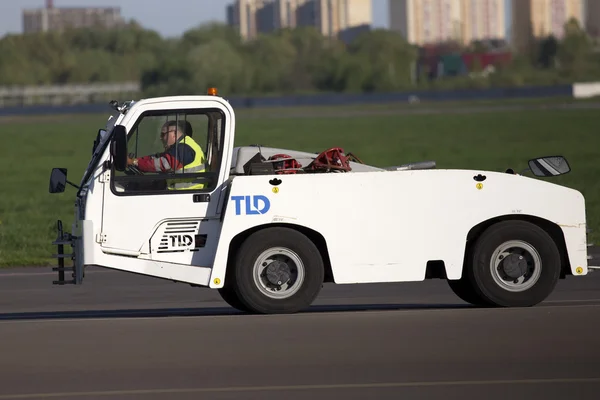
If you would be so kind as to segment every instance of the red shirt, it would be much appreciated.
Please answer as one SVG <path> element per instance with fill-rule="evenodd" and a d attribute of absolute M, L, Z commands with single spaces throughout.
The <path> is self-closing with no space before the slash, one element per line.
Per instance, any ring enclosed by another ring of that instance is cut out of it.
<path fill-rule="evenodd" d="M 180 138 L 177 143 L 164 152 L 154 155 L 150 155 L 138 158 L 138 169 L 144 172 L 172 172 L 181 168 L 194 160 L 196 155 L 194 150 L 187 144 L 179 142 Z"/>

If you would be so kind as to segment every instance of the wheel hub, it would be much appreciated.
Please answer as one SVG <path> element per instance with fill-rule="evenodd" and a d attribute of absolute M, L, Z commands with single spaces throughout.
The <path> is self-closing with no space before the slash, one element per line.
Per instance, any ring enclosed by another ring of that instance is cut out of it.
<path fill-rule="evenodd" d="M 498 246 L 492 255 L 490 262 L 490 271 L 493 279 L 497 285 L 506 290 L 512 292 L 523 292 L 533 287 L 541 276 L 542 262 L 540 255 L 534 247 L 528 243 L 520 240 L 510 240 Z"/>
<path fill-rule="evenodd" d="M 502 262 L 504 271 L 509 277 L 515 279 L 521 277 L 527 273 L 528 265 L 526 259 L 521 255 L 515 254 L 511 254 L 505 258 Z"/>
<path fill-rule="evenodd" d="M 266 250 L 257 257 L 253 267 L 253 276 L 257 289 L 264 295 L 273 299 L 285 299 L 294 295 L 302 286 L 305 276 L 305 268 L 303 263 L 299 256 L 293 251 L 284 247 L 274 247 Z"/>
<path fill-rule="evenodd" d="M 290 267 L 285 262 L 279 261 L 272 261 L 266 269 L 266 278 L 270 284 L 280 286 L 288 282 L 291 278 L 291 274 Z"/>

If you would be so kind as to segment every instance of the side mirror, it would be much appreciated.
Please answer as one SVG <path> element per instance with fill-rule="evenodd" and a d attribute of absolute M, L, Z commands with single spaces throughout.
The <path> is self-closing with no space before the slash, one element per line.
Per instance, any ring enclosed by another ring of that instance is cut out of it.
<path fill-rule="evenodd" d="M 67 180 L 67 168 L 53 168 L 51 173 L 49 187 L 49 193 L 61 193 L 65 191 Z"/>
<path fill-rule="evenodd" d="M 567 173 L 571 171 L 570 166 L 566 159 L 562 156 L 549 156 L 547 157 L 542 157 L 530 160 L 529 160 L 528 164 L 530 169 L 535 176 L 542 177 L 549 177 L 562 175 Z"/>
<path fill-rule="evenodd" d="M 127 166 L 127 135 L 125 127 L 121 125 L 116 125 L 113 131 L 113 135 L 111 145 L 111 156 L 112 156 L 114 165 L 116 170 L 120 171 L 124 171 Z"/>

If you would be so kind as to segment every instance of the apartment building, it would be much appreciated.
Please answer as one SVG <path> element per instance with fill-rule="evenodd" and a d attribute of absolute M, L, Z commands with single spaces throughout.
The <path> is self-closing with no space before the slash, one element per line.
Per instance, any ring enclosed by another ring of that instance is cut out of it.
<path fill-rule="evenodd" d="M 259 33 L 268 33 L 283 28 L 293 28 L 303 26 L 312 26 L 318 29 L 323 36 L 349 38 L 348 32 L 355 33 L 359 30 L 370 28 L 372 21 L 372 0 L 238 0 L 233 4 L 227 7 L 228 24 L 237 28 L 245 41 L 255 38 Z"/>
<path fill-rule="evenodd" d="M 600 0 L 587 0 L 585 7 L 585 24 L 588 34 L 594 38 L 600 38 Z"/>
<path fill-rule="evenodd" d="M 461 42 L 467 44 L 477 40 L 502 39 L 506 39 L 506 29 L 507 25 L 505 9 L 505 0 L 461 0 Z"/>
<path fill-rule="evenodd" d="M 410 44 L 423 45 L 448 41 L 455 41 L 466 44 L 475 40 L 502 39 L 506 37 L 505 0 L 390 0 L 389 5 L 390 29 L 400 32 Z"/>
<path fill-rule="evenodd" d="M 227 7 L 227 14 L 228 24 L 237 28 L 242 38 L 251 38 L 256 37 L 257 34 L 263 31 L 264 27 L 260 26 L 259 17 L 263 20 L 269 18 L 265 18 L 265 15 L 272 7 L 262 12 L 262 15 L 257 15 L 258 11 L 263 9 L 266 6 L 272 6 L 272 0 L 239 0 Z"/>
<path fill-rule="evenodd" d="M 121 15 L 120 7 L 62 7 L 58 8 L 54 7 L 52 0 L 46 0 L 46 8 L 30 9 L 23 10 L 22 18 L 23 26 L 23 33 L 29 33 L 55 31 L 61 31 L 68 28 L 99 27 L 108 29 L 123 26 L 125 22 Z"/>
<path fill-rule="evenodd" d="M 314 0 L 315 8 L 315 19 L 314 23 L 323 35 L 331 37 L 342 35 L 349 31 L 360 30 L 370 27 L 373 19 L 372 10 L 372 0 Z"/>
<path fill-rule="evenodd" d="M 569 19 L 574 18 L 578 20 L 582 25 L 585 24 L 584 15 L 584 9 L 585 5 L 583 0 L 512 0 L 512 40 L 515 47 L 522 49 L 527 48 L 533 39 L 546 36 L 553 35 L 560 40 L 564 35 L 564 25 Z"/>
<path fill-rule="evenodd" d="M 389 2 L 390 29 L 401 33 L 409 43 L 419 45 L 446 41 L 456 39 L 460 33 L 460 19 L 461 5 L 459 1 L 455 0 L 394 0 Z"/>
<path fill-rule="evenodd" d="M 273 1 L 274 9 L 274 20 L 271 27 L 268 29 L 273 30 L 284 28 L 293 28 L 297 26 L 312 25 L 315 23 L 315 7 L 312 0 L 286 0 L 282 1 Z"/>

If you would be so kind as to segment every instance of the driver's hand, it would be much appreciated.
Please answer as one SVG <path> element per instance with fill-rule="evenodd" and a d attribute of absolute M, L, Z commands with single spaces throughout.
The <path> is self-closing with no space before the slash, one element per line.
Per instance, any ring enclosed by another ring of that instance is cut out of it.
<path fill-rule="evenodd" d="M 133 165 L 133 159 L 130 157 L 128 157 L 127 161 L 127 165 L 129 166 Z"/>

